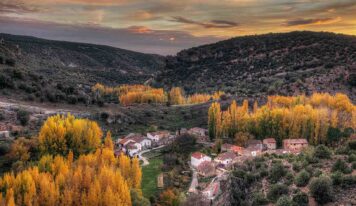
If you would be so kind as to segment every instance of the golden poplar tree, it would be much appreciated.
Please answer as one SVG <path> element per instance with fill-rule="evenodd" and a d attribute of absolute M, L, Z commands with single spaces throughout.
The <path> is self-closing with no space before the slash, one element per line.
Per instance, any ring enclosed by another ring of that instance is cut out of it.
<path fill-rule="evenodd" d="M 211 139 L 218 138 L 220 137 L 221 133 L 222 126 L 222 122 L 221 118 L 222 118 L 221 114 L 221 110 L 220 105 L 218 102 L 213 102 L 209 109 L 208 116 L 208 127 L 209 135 Z"/>

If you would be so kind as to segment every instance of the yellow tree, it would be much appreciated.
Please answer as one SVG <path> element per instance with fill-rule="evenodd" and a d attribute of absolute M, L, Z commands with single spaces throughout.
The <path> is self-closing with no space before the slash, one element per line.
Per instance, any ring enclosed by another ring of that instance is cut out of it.
<path fill-rule="evenodd" d="M 132 187 L 137 189 L 142 187 L 141 186 L 142 173 L 141 169 L 139 165 L 139 159 L 136 157 L 132 159 L 131 168 L 131 172 L 132 178 L 131 176 L 132 182 Z"/>
<path fill-rule="evenodd" d="M 112 132 L 108 131 L 104 141 L 104 146 L 109 149 L 112 150 L 114 150 L 114 145 L 112 139 L 111 133 Z"/>
<path fill-rule="evenodd" d="M 222 123 L 221 122 L 221 110 L 220 105 L 218 102 L 214 102 L 210 107 L 208 113 L 208 128 L 210 139 L 219 138 L 221 134 Z"/>
<path fill-rule="evenodd" d="M 184 98 L 182 89 L 178 87 L 174 87 L 170 90 L 169 95 L 169 100 L 170 104 L 175 105 L 179 105 L 184 104 Z"/>

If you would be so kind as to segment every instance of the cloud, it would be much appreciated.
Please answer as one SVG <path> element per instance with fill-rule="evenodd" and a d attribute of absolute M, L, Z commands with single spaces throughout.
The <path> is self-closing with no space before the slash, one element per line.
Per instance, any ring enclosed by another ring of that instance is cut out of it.
<path fill-rule="evenodd" d="M 40 11 L 40 9 L 36 7 L 25 4 L 22 2 L 15 0 L 1 0 L 0 3 L 0 14 L 3 13 L 14 13 L 19 14 L 36 12 Z"/>
<path fill-rule="evenodd" d="M 171 55 L 188 48 L 216 42 L 224 39 L 212 36 L 207 36 L 197 37 L 190 34 L 188 32 L 172 30 L 156 30 L 141 26 L 133 26 L 118 29 L 87 24 L 77 25 L 60 24 L 51 22 L 39 21 L 28 19 L 22 19 L 3 17 L 0 16 L 0 33 L 18 34 L 48 39 L 59 40 L 107 45 L 129 50 L 147 53 L 152 53 L 164 55 Z"/>
<path fill-rule="evenodd" d="M 288 26 L 292 26 L 309 25 L 316 25 L 329 24 L 334 23 L 341 20 L 341 17 L 330 17 L 326 18 L 318 18 L 300 19 L 296 19 L 287 21 L 285 25 Z"/>
<path fill-rule="evenodd" d="M 208 22 L 201 22 L 189 19 L 179 16 L 174 16 L 176 17 L 172 17 L 171 21 L 188 24 L 198 25 L 203 27 L 206 28 L 228 28 L 235 27 L 239 26 L 239 24 L 235 22 L 224 20 L 212 20 Z"/>

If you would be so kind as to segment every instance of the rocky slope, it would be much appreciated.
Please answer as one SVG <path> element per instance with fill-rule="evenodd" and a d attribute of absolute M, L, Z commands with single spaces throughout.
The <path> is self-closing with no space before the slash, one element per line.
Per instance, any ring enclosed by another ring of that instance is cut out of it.
<path fill-rule="evenodd" d="M 175 56 L 167 58 L 165 70 L 156 77 L 156 85 L 165 87 L 178 86 L 183 86 L 187 92 L 207 92 L 219 89 L 241 96 L 263 96 L 267 94 L 277 94 L 289 95 L 303 93 L 307 94 L 318 91 L 329 92 L 346 92 L 354 101 L 356 97 L 355 83 L 356 59 L 356 37 L 322 32 L 291 32 L 291 33 L 259 35 L 239 37 L 182 51 Z"/>
<path fill-rule="evenodd" d="M 105 46 L 88 44 L 46 40 L 32 37 L 11 35 L 5 34 L 0 34 L 0 40 L 3 39 L 4 41 L 0 46 L 0 57 L 4 57 L 7 59 L 14 59 L 16 67 L 23 69 L 27 69 L 40 75 L 47 76 L 54 80 L 59 81 L 81 83 L 92 83 L 100 82 L 112 85 L 126 83 L 142 83 L 149 79 L 163 64 L 163 57 L 156 55 L 146 54 Z"/>

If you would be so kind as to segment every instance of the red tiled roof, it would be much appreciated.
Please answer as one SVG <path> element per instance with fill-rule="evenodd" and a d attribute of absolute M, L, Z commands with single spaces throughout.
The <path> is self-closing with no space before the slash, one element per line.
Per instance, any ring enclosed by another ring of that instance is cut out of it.
<path fill-rule="evenodd" d="M 287 139 L 283 140 L 283 143 L 292 144 L 306 144 L 309 142 L 305 139 L 301 139 L 301 138 L 299 139 Z"/>
<path fill-rule="evenodd" d="M 232 151 L 236 153 L 243 151 L 244 148 L 239 146 L 234 145 L 231 147 L 231 151 Z"/>
<path fill-rule="evenodd" d="M 208 156 L 200 152 L 194 152 L 194 154 L 193 152 L 191 156 L 197 159 L 200 159 L 206 156 Z"/>
<path fill-rule="evenodd" d="M 222 153 L 217 156 L 216 159 L 221 161 L 229 159 L 233 159 L 237 157 L 233 152 L 224 152 L 226 153 Z"/>
<path fill-rule="evenodd" d="M 198 171 L 206 173 L 212 170 L 214 170 L 214 167 L 212 163 L 208 161 L 205 161 L 200 164 L 199 165 L 197 169 L 198 169 Z"/>
<path fill-rule="evenodd" d="M 264 144 L 265 142 L 268 143 L 276 143 L 276 140 L 273 138 L 267 138 L 263 140 Z"/>

